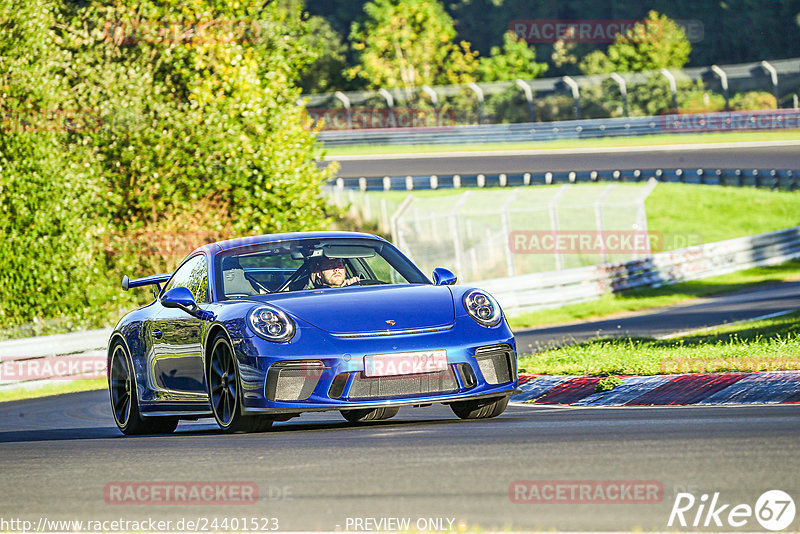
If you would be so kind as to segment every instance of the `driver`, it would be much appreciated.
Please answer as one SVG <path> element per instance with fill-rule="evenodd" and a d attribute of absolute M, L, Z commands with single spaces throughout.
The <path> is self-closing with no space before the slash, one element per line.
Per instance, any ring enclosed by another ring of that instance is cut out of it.
<path fill-rule="evenodd" d="M 350 285 L 360 280 L 359 276 L 346 278 L 346 274 L 344 262 L 341 258 L 330 258 L 322 256 L 310 259 L 310 288 L 341 287 Z"/>

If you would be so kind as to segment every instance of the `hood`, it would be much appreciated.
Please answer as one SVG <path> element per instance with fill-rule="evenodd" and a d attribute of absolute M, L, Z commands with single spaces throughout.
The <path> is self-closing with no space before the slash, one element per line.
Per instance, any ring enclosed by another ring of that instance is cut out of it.
<path fill-rule="evenodd" d="M 291 293 L 270 295 L 269 301 L 294 316 L 333 334 L 351 334 L 441 327 L 453 323 L 455 317 L 453 296 L 448 287 L 428 285 L 392 285 L 320 289 Z M 386 324 L 388 320 L 395 321 L 394 325 Z"/>

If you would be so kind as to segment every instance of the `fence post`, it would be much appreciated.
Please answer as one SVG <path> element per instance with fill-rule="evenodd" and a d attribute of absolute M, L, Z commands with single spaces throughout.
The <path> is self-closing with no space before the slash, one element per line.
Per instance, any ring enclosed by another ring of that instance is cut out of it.
<path fill-rule="evenodd" d="M 400 219 L 411 204 L 415 201 L 415 197 L 412 195 L 408 195 L 403 201 L 395 212 L 391 215 L 391 226 L 392 242 L 410 256 L 410 250 L 402 245 L 402 237 L 399 231 L 399 221 Z"/>
<path fill-rule="evenodd" d="M 479 124 L 483 124 L 485 119 L 484 112 L 484 94 L 482 90 L 476 83 L 472 82 L 467 85 L 475 94 L 479 104 Z"/>
<path fill-rule="evenodd" d="M 562 197 L 566 192 L 570 185 L 564 184 L 559 190 L 550 202 L 549 205 L 549 212 L 551 228 L 551 231 L 554 237 L 554 257 L 556 266 L 556 270 L 564 270 L 564 259 L 557 247 L 557 240 L 559 229 L 558 204 Z"/>
<path fill-rule="evenodd" d="M 383 187 L 384 191 L 388 191 L 391 190 L 391 178 L 388 176 L 384 176 L 382 181 L 383 183 Z"/>
<path fill-rule="evenodd" d="M 438 108 L 438 95 L 434 89 L 428 85 L 422 85 L 422 91 L 429 96 L 433 105 L 436 116 L 436 125 L 440 127 L 440 120 Z"/>
<path fill-rule="evenodd" d="M 521 79 L 516 79 L 515 84 L 523 91 L 528 105 L 530 121 L 531 123 L 535 122 L 535 113 L 533 101 L 533 96 L 532 91 L 530 85 Z"/>
<path fill-rule="evenodd" d="M 380 88 L 378 92 L 385 100 L 390 111 L 390 116 L 392 120 L 394 127 L 398 127 L 396 117 L 394 111 L 394 99 L 392 95 L 389 91 L 384 88 Z"/>
<path fill-rule="evenodd" d="M 623 98 L 623 102 L 624 116 L 627 117 L 629 116 L 628 105 L 628 99 L 627 86 L 625 80 L 617 73 L 613 73 L 609 76 L 619 85 L 620 92 Z"/>
<path fill-rule="evenodd" d="M 670 90 L 672 94 L 672 105 L 674 113 L 678 113 L 677 94 L 677 87 L 676 80 L 673 74 L 666 68 L 662 68 L 660 72 L 668 81 L 670 86 Z"/>
<path fill-rule="evenodd" d="M 501 209 L 501 220 L 503 231 L 503 235 L 505 239 L 504 249 L 505 255 L 507 272 L 508 276 L 513 276 L 516 274 L 514 258 L 513 252 L 510 244 L 511 234 L 511 227 L 509 210 L 519 194 L 519 189 L 514 189 L 507 200 L 504 203 Z"/>
<path fill-rule="evenodd" d="M 729 100 L 729 89 L 728 78 L 726 73 L 723 69 L 716 65 L 711 65 L 711 71 L 719 77 L 723 91 L 724 96 L 725 100 L 725 111 L 730 111 Z"/>
<path fill-rule="evenodd" d="M 580 94 L 579 87 L 577 83 L 574 79 L 569 76 L 563 76 L 562 81 L 570 88 L 573 97 L 574 105 L 574 111 L 576 120 L 581 120 L 580 99 Z"/>
<path fill-rule="evenodd" d="M 340 91 L 335 91 L 334 95 L 344 106 L 346 110 L 347 124 L 347 129 L 352 129 L 351 103 L 348 97 L 344 93 Z"/>
<path fill-rule="evenodd" d="M 780 108 L 779 99 L 779 92 L 778 75 L 777 71 L 773 65 L 767 61 L 762 61 L 761 65 L 770 75 L 773 87 L 773 91 L 776 101 L 776 108 Z"/>

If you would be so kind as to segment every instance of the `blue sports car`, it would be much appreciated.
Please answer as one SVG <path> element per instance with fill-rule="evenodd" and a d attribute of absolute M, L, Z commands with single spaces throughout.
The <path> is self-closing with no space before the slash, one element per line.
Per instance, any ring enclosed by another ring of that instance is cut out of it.
<path fill-rule="evenodd" d="M 350 423 L 394 417 L 400 406 L 421 406 L 433 403 L 447 403 L 458 417 L 468 419 L 495 417 L 503 412 L 518 384 L 514 338 L 495 299 L 483 290 L 454 285 L 457 277 L 445 269 L 434 269 L 432 282 L 389 241 L 367 234 L 343 232 L 315 232 L 267 235 L 208 244 L 192 252 L 174 273 L 122 280 L 122 289 L 153 285 L 154 302 L 122 317 L 111 335 L 108 348 L 108 377 L 112 412 L 119 429 L 126 434 L 173 432 L 179 421 L 213 417 L 224 432 L 265 431 L 274 421 L 284 421 L 309 411 L 339 410 Z"/>

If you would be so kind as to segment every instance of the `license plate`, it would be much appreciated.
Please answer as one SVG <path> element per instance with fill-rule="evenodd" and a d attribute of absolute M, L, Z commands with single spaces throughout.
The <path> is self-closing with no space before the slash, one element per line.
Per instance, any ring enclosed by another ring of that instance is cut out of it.
<path fill-rule="evenodd" d="M 370 377 L 404 375 L 435 372 L 445 370 L 447 366 L 447 358 L 445 350 L 427 351 L 368 355 L 364 357 L 365 369 L 365 375 Z"/>

